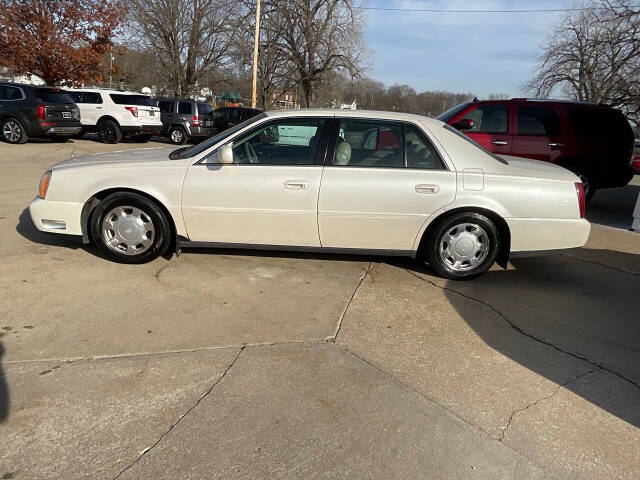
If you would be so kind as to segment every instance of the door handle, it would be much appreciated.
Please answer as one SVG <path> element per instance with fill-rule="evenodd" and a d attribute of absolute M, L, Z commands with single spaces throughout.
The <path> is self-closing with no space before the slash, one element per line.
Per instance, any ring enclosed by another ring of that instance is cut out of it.
<path fill-rule="evenodd" d="M 553 147 L 562 147 L 565 145 L 562 143 L 549 143 L 548 146 Z"/>
<path fill-rule="evenodd" d="M 417 193 L 426 194 L 434 194 L 439 193 L 440 189 L 439 185 L 431 184 L 419 184 L 415 186 L 415 190 Z"/>
<path fill-rule="evenodd" d="M 496 141 L 492 141 L 492 144 L 501 146 L 509 144 L 507 143 L 509 142 L 502 140 L 494 140 Z"/>
<path fill-rule="evenodd" d="M 288 180 L 290 181 L 285 181 L 284 184 L 285 188 L 295 190 L 299 190 L 308 189 L 310 184 L 306 181 L 302 180 Z"/>

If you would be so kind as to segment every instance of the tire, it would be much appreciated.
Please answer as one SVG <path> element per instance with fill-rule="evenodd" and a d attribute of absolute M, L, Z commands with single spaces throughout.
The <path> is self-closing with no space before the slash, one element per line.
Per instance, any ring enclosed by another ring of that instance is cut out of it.
<path fill-rule="evenodd" d="M 98 126 L 98 132 L 101 143 L 113 144 L 121 143 L 123 136 L 122 132 L 119 126 L 115 121 L 106 119 L 100 122 Z"/>
<path fill-rule="evenodd" d="M 182 145 L 186 143 L 187 139 L 187 135 L 183 127 L 172 127 L 169 131 L 169 139 L 173 144 L 178 145 Z"/>
<path fill-rule="evenodd" d="M 159 206 L 153 201 L 144 196 L 134 193 L 122 192 L 112 194 L 105 198 L 94 210 L 89 221 L 89 225 L 92 239 L 97 249 L 105 258 L 119 263 L 134 264 L 147 263 L 166 253 L 171 241 L 171 228 L 168 218 Z"/>
<path fill-rule="evenodd" d="M 2 121 L 0 127 L 0 137 L 4 141 L 11 144 L 23 144 L 28 141 L 28 137 L 22 124 L 18 119 L 11 117 Z"/>
<path fill-rule="evenodd" d="M 151 137 L 150 135 L 140 135 L 133 137 L 133 138 L 136 143 L 148 143 Z"/>
<path fill-rule="evenodd" d="M 422 258 L 428 262 L 433 270 L 440 276 L 452 280 L 467 280 L 475 278 L 485 273 L 495 262 L 500 246 L 500 239 L 498 231 L 493 222 L 485 216 L 477 213 L 463 212 L 444 219 L 432 230 L 423 247 Z"/>
<path fill-rule="evenodd" d="M 585 202 L 588 203 L 592 199 L 595 194 L 596 190 L 591 179 L 591 175 L 586 173 L 587 172 L 582 172 L 578 170 L 572 170 L 580 179 L 582 182 L 585 195 Z"/>

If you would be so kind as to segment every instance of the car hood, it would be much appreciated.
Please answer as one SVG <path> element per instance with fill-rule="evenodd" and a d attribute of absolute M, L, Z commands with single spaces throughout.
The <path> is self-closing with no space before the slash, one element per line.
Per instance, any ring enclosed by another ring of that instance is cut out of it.
<path fill-rule="evenodd" d="M 51 167 L 52 170 L 98 165 L 103 166 L 111 164 L 135 164 L 145 162 L 160 162 L 171 161 L 168 156 L 176 147 L 152 147 L 148 148 L 109 152 L 71 158 L 56 164 Z"/>
<path fill-rule="evenodd" d="M 504 155 L 499 155 L 508 162 L 508 173 L 511 175 L 551 180 L 577 182 L 579 179 L 575 174 L 565 168 L 552 163 L 539 160 L 535 160 L 519 157 Z"/>

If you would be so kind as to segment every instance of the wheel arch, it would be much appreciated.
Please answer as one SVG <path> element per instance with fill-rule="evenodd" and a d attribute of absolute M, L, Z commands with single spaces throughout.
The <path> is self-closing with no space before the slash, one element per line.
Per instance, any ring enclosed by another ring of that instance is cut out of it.
<path fill-rule="evenodd" d="M 497 254 L 496 261 L 501 267 L 506 269 L 509 258 L 510 252 L 511 235 L 509 227 L 507 223 L 502 216 L 491 210 L 485 208 L 472 206 L 464 206 L 448 210 L 435 217 L 427 226 L 420 239 L 417 251 L 418 255 L 423 251 L 424 245 L 431 234 L 444 220 L 458 213 L 477 213 L 485 216 L 493 222 L 498 230 L 500 237 L 500 249 Z"/>
<path fill-rule="evenodd" d="M 103 199 L 112 194 L 117 193 L 134 193 L 143 196 L 157 204 L 166 216 L 169 222 L 171 230 L 171 241 L 168 252 L 176 251 L 178 245 L 177 232 L 177 228 L 173 217 L 168 209 L 161 200 L 146 192 L 132 188 L 122 187 L 114 187 L 99 191 L 93 195 L 85 202 L 81 211 L 81 219 L 82 239 L 83 243 L 87 244 L 91 242 L 90 233 L 90 228 L 89 224 L 91 217 L 97 206 Z"/>
<path fill-rule="evenodd" d="M 107 120 L 110 120 L 116 123 L 118 126 L 119 127 L 121 126 L 119 121 L 114 117 L 110 115 L 103 115 L 98 119 L 96 123 L 96 126 L 97 128 L 100 124 L 101 123 Z"/>

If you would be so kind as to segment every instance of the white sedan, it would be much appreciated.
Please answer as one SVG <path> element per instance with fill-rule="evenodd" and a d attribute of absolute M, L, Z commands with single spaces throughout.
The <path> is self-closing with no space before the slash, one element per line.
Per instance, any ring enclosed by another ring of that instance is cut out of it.
<path fill-rule="evenodd" d="M 472 278 L 488 270 L 495 261 L 505 268 L 509 257 L 580 247 L 586 243 L 591 227 L 584 218 L 584 197 L 579 179 L 566 169 L 538 161 L 495 156 L 444 123 L 426 117 L 390 112 L 301 110 L 264 113 L 195 146 L 178 149 L 156 148 L 107 153 L 69 159 L 53 166 L 43 176 L 38 197 L 29 205 L 32 219 L 38 230 L 82 236 L 84 242 L 93 242 L 105 257 L 124 263 L 142 263 L 183 247 L 194 246 L 325 251 L 410 256 L 426 260 L 439 275 L 451 279 Z"/>

